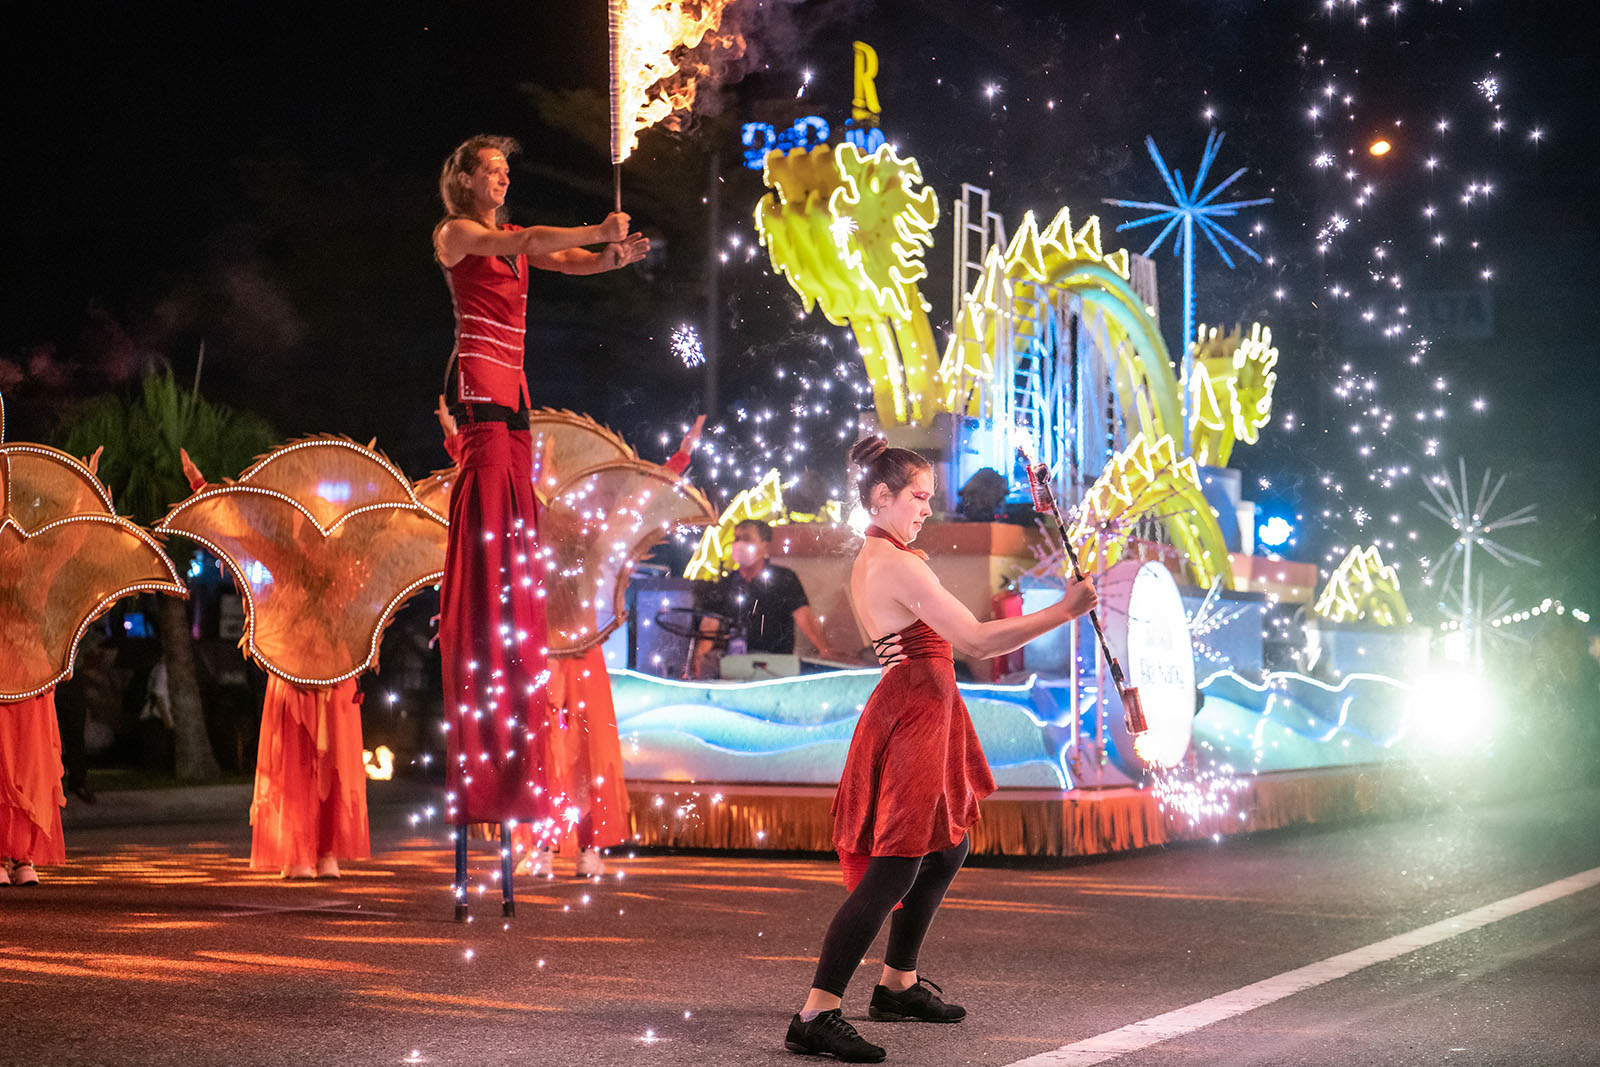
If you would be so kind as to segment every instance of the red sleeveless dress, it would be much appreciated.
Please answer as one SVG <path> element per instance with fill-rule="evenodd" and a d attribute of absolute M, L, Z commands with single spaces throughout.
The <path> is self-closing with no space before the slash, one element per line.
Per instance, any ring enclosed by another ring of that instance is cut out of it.
<path fill-rule="evenodd" d="M 867 702 L 856 726 L 832 809 L 834 820 L 833 839 L 850 883 L 853 866 L 864 872 L 867 856 L 919 857 L 957 844 L 979 819 L 979 801 L 995 790 L 995 783 L 956 683 L 951 646 L 920 619 L 898 633 L 902 651 L 886 671 Z M 868 527 L 868 536 L 884 537 L 906 552 L 912 550 L 876 527 Z"/>
<path fill-rule="evenodd" d="M 537 822 L 547 831 L 568 806 L 567 789 L 551 748 L 546 616 L 542 598 L 545 561 L 538 543 L 538 510 L 533 490 L 531 434 L 500 421 L 465 421 L 460 428 L 457 453 L 460 470 L 451 490 L 449 535 L 441 593 L 440 637 L 447 737 L 447 805 L 452 823 Z M 528 391 L 523 371 L 527 284 L 527 257 L 468 256 L 446 271 L 457 323 L 451 373 L 461 403 L 492 403 L 515 410 L 527 405 Z"/>

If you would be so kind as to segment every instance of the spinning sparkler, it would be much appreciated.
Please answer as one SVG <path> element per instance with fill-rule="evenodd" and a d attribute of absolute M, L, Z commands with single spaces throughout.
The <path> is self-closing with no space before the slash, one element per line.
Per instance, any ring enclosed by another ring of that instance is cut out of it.
<path fill-rule="evenodd" d="M 1185 453 L 1189 451 L 1189 382 L 1192 369 L 1194 338 L 1194 239 L 1196 226 L 1230 269 L 1236 265 L 1218 236 L 1260 263 L 1261 257 L 1217 222 L 1215 218 L 1236 216 L 1240 209 L 1270 203 L 1271 198 L 1212 203 L 1217 196 L 1246 172 L 1241 168 L 1203 195 L 1201 188 L 1221 147 L 1223 135 L 1214 129 L 1208 135 L 1200 164 L 1192 185 L 1185 187 L 1181 172 L 1168 168 L 1152 137 L 1146 137 L 1146 146 L 1174 202 L 1170 205 L 1155 202 L 1108 199 L 1103 202 L 1114 206 L 1148 210 L 1154 214 L 1118 226 L 1118 232 L 1156 223 L 1166 223 L 1143 254 L 1148 257 L 1177 229 L 1172 253 L 1183 255 L 1183 357 L 1182 378 L 1185 408 Z"/>
<path fill-rule="evenodd" d="M 1486 469 L 1475 499 L 1468 482 L 1465 461 L 1459 460 L 1460 485 L 1443 473 L 1422 482 L 1435 503 L 1419 502 L 1420 506 L 1452 527 L 1458 535 L 1444 556 L 1441 586 L 1448 588 L 1458 562 L 1461 566 L 1461 589 L 1458 609 L 1447 608 L 1460 622 L 1470 653 L 1474 660 L 1481 657 L 1481 626 L 1472 581 L 1473 549 L 1477 545 L 1503 566 L 1510 567 L 1518 563 L 1539 565 L 1536 559 L 1508 548 L 1488 535 L 1502 529 L 1537 522 L 1533 505 L 1528 505 L 1497 518 L 1490 518 L 1489 513 L 1508 476 L 1502 475 L 1491 484 L 1492 473 Z"/>

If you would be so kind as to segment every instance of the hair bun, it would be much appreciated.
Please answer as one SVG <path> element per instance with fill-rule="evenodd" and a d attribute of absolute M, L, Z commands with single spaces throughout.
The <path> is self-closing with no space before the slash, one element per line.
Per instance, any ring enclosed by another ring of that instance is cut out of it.
<path fill-rule="evenodd" d="M 873 435 L 857 442 L 850 451 L 850 461 L 856 465 L 864 468 L 869 466 L 887 451 L 889 446 L 887 441 L 882 435 Z"/>

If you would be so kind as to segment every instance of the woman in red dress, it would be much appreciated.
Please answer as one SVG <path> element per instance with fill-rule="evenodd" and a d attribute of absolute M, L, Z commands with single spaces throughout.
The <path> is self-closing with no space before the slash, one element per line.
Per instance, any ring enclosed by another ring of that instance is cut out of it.
<path fill-rule="evenodd" d="M 629 216 L 613 212 L 598 226 L 521 228 L 502 221 L 509 180 L 508 156 L 518 147 L 509 137 L 477 136 L 457 147 L 444 163 L 439 190 L 447 213 L 433 232 L 434 251 L 449 286 L 456 322 L 455 346 L 449 363 L 447 396 L 459 430 L 459 475 L 451 488 L 450 529 L 441 595 L 440 633 L 448 740 L 448 803 L 453 823 L 526 821 L 552 828 L 566 789 L 551 776 L 545 613 L 541 599 L 543 558 L 538 545 L 528 413 L 531 400 L 523 365 L 529 269 L 593 275 L 641 260 L 650 247 L 644 236 L 628 233 Z"/>
<path fill-rule="evenodd" d="M 882 975 L 868 1007 L 871 1019 L 956 1023 L 966 1011 L 939 998 L 939 988 L 917 975 L 917 952 L 949 885 L 967 855 L 967 832 L 979 817 L 978 802 L 996 788 L 955 681 L 952 646 L 980 659 L 1004 654 L 1094 608 L 1097 595 L 1088 580 L 1072 581 L 1060 602 L 1025 616 L 979 622 L 939 581 L 921 553 L 909 547 L 930 515 L 934 476 L 929 463 L 917 454 L 872 437 L 856 444 L 850 459 L 861 468 L 858 492 L 872 519 L 851 575 L 851 600 L 858 622 L 873 639 L 884 671 L 856 726 L 833 807 L 834 837 L 850 892 L 829 926 L 806 1005 L 790 1022 L 785 1046 L 798 1053 L 829 1053 L 850 1063 L 883 1061 L 885 1050 L 864 1040 L 842 1016 L 841 999 L 849 979 L 887 918 L 891 922 Z"/>

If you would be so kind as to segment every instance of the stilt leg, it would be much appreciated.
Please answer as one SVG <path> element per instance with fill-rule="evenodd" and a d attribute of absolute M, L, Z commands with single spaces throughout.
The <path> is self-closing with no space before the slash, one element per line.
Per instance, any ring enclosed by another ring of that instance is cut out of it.
<path fill-rule="evenodd" d="M 515 864 L 511 834 L 511 823 L 502 821 L 500 829 L 502 904 L 502 914 L 506 917 L 514 917 L 515 911 L 513 872 Z"/>
<path fill-rule="evenodd" d="M 467 824 L 459 824 L 454 828 L 455 848 L 455 875 L 454 884 L 455 908 L 455 922 L 465 922 L 468 918 L 467 889 Z"/>

